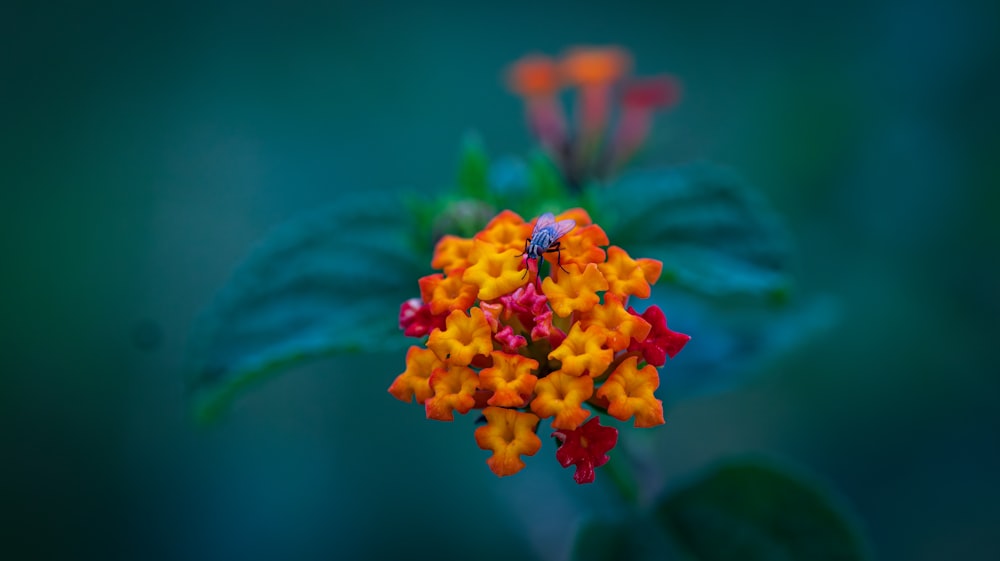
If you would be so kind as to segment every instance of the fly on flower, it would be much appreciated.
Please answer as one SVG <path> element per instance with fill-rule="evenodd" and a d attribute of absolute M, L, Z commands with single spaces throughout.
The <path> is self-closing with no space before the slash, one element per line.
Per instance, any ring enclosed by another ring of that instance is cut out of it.
<path fill-rule="evenodd" d="M 545 213 L 537 219 L 531 235 L 525 242 L 523 255 L 526 263 L 528 259 L 535 259 L 537 272 L 538 261 L 544 253 L 557 253 L 557 264 L 561 269 L 561 244 L 558 240 L 575 227 L 577 223 L 572 219 L 567 219 L 556 221 L 553 213 Z M 525 275 L 528 271 L 526 266 Z"/>
<path fill-rule="evenodd" d="M 477 447 L 493 453 L 486 463 L 498 477 L 513 475 L 525 467 L 523 457 L 535 455 L 542 447 L 538 423 L 549 419 L 559 445 L 555 457 L 563 467 L 576 466 L 575 481 L 583 485 L 595 481 L 595 469 L 607 462 L 619 436 L 616 428 L 601 425 L 600 417 L 627 421 L 633 418 L 636 428 L 664 424 L 662 401 L 655 397 L 660 381 L 657 368 L 681 349 L 690 337 L 668 330 L 664 313 L 654 306 L 641 315 L 628 304 L 630 296 L 645 297 L 662 272 L 662 263 L 652 259 L 632 259 L 624 250 L 611 244 L 605 232 L 579 207 L 561 215 L 543 214 L 532 227 L 513 211 L 503 211 L 472 238 L 445 237 L 437 244 L 431 265 L 442 270 L 418 280 L 421 296 L 401 305 L 399 323 L 406 333 L 424 341 L 407 351 L 405 371 L 398 375 L 387 391 L 397 400 L 420 403 L 427 418 L 446 422 L 479 408 L 487 423 L 474 431 Z M 518 274 L 534 258 L 536 270 L 545 255 L 566 250 L 570 273 L 527 283 Z M 523 262 L 514 257 L 524 237 Z"/>

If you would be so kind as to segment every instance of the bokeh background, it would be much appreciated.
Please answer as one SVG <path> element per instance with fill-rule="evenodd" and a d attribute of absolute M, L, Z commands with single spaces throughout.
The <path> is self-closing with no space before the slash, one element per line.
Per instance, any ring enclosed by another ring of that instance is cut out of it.
<path fill-rule="evenodd" d="M 522 153 L 528 146 L 518 100 L 503 90 L 500 72 L 509 61 L 534 50 L 554 55 L 575 44 L 620 44 L 632 50 L 640 73 L 671 72 L 683 78 L 687 96 L 677 110 L 660 118 L 645 160 L 652 164 L 707 159 L 733 166 L 768 196 L 796 236 L 801 291 L 835 295 L 842 311 L 837 326 L 780 359 L 744 390 L 676 404 L 656 436 L 666 483 L 730 453 L 766 451 L 818 474 L 853 507 L 878 559 L 1000 559 L 1000 379 L 995 345 L 1000 335 L 1000 250 L 999 4 L 986 1 L 881 0 L 876 2 L 756 3 L 495 2 L 370 4 L 361 2 L 80 3 L 6 2 L 0 7 L 0 342 L 0 532 L 4 558 L 127 559 L 543 558 L 562 555 L 581 516 L 611 503 L 602 486 L 576 487 L 546 447 L 516 478 L 495 479 L 472 439 L 471 418 L 448 424 L 425 422 L 418 407 L 398 404 L 384 390 L 401 368 L 401 356 L 334 358 L 294 370 L 246 395 L 218 427 L 200 430 L 188 418 L 180 368 L 189 324 L 255 242 L 284 220 L 355 190 L 435 192 L 451 183 L 459 138 L 478 129 L 493 154 Z"/>

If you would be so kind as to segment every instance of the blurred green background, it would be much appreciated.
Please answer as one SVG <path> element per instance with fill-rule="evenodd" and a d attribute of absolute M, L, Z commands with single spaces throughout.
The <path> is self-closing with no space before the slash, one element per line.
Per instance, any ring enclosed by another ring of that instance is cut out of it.
<path fill-rule="evenodd" d="M 796 235 L 801 291 L 836 295 L 842 311 L 838 326 L 785 357 L 743 391 L 678 404 L 653 436 L 664 485 L 725 454 L 750 451 L 774 453 L 817 473 L 853 505 L 879 559 L 997 559 L 1000 555 L 1000 413 L 1000 365 L 994 349 L 1000 333 L 1000 251 L 999 4 L 886 0 L 872 3 L 574 2 L 344 4 L 243 2 L 157 4 L 6 2 L 0 8 L 0 241 L 2 245 L 0 447 L 1 547 L 16 558 L 175 559 L 218 558 L 545 558 L 562 555 L 583 512 L 605 509 L 611 500 L 601 485 L 577 487 L 553 459 L 550 441 L 520 475 L 498 481 L 473 442 L 471 418 L 448 424 L 425 421 L 421 409 L 393 401 L 385 389 L 402 367 L 402 355 L 332 359 L 298 369 L 253 391 L 213 430 L 199 430 L 188 420 L 180 370 L 188 326 L 242 257 L 274 224 L 354 190 L 438 190 L 451 182 L 460 135 L 476 128 L 494 154 L 521 153 L 529 146 L 518 100 L 503 90 L 500 72 L 509 61 L 534 50 L 554 55 L 574 44 L 620 44 L 632 50 L 640 73 L 672 72 L 684 80 L 687 96 L 675 112 L 660 117 L 645 163 L 675 163 L 704 158 L 733 166 L 769 197 Z"/>

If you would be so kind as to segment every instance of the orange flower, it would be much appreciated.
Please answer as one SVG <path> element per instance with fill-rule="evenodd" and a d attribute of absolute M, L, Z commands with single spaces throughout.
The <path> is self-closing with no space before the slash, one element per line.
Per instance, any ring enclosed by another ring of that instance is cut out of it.
<path fill-rule="evenodd" d="M 541 447 L 541 442 L 535 432 L 539 419 L 536 415 L 498 407 L 486 407 L 482 412 L 488 423 L 476 429 L 474 435 L 478 446 L 484 450 L 492 450 L 493 454 L 487 461 L 488 466 L 498 477 L 515 474 L 526 466 L 521 455 L 533 456 Z"/>
<path fill-rule="evenodd" d="M 531 403 L 531 410 L 539 416 L 545 418 L 554 416 L 552 423 L 553 428 L 564 429 L 574 429 L 590 415 L 589 411 L 580 406 L 593 395 L 594 386 L 593 379 L 587 376 L 576 376 L 560 371 L 556 371 L 539 380 L 535 387 L 536 396 Z"/>
<path fill-rule="evenodd" d="M 528 55 L 516 61 L 509 67 L 506 78 L 508 87 L 516 94 L 525 97 L 551 96 L 557 92 L 561 86 L 561 78 L 557 64 L 552 58 L 542 55 Z"/>
<path fill-rule="evenodd" d="M 569 234 L 560 239 L 561 245 L 559 254 L 546 253 L 545 257 L 552 267 L 558 267 L 560 262 L 564 268 L 566 264 L 574 264 L 583 269 L 590 263 L 600 264 L 604 262 L 606 258 L 605 251 L 599 246 L 607 246 L 609 242 L 606 233 L 598 225 L 589 225 L 580 227 L 578 222 L 578 227 Z"/>
<path fill-rule="evenodd" d="M 622 247 L 610 246 L 607 251 L 608 260 L 597 266 L 609 285 L 608 292 L 616 295 L 623 299 L 630 295 L 646 298 L 650 295 L 650 284 L 656 282 L 662 270 L 662 262 L 651 259 L 633 260 Z"/>
<path fill-rule="evenodd" d="M 509 210 L 505 210 L 499 214 L 488 223 L 481 232 L 475 235 L 474 239 L 488 242 L 497 246 L 497 251 L 502 251 L 508 249 L 515 249 L 523 252 L 525 241 L 531 234 L 531 225 L 527 223 L 517 214 Z"/>
<path fill-rule="evenodd" d="M 468 317 L 462 310 L 453 310 L 446 319 L 446 329 L 442 331 L 437 329 L 431 332 L 426 346 L 435 353 L 439 359 L 450 365 L 468 366 L 476 355 L 488 355 L 492 350 L 491 329 L 481 309 L 475 307 L 470 309 Z"/>
<path fill-rule="evenodd" d="M 427 303 L 432 314 L 443 314 L 453 310 L 461 310 L 468 309 L 475 301 L 478 289 L 475 285 L 463 283 L 460 276 L 445 277 L 440 274 L 424 276 L 418 281 L 423 301 Z"/>
<path fill-rule="evenodd" d="M 552 220 L 574 220 L 574 227 L 560 229 L 557 261 L 540 271 L 524 271 L 524 249 L 537 220 L 527 223 L 515 213 L 505 210 L 471 239 L 445 237 L 437 244 L 433 263 L 446 271 L 423 276 L 418 282 L 421 297 L 408 300 L 400 306 L 399 325 L 407 335 L 426 339 L 426 348 L 410 347 L 406 359 L 406 370 L 391 383 L 389 393 L 401 401 L 422 403 L 428 418 L 445 421 L 480 408 L 488 423 L 474 431 L 478 447 L 493 452 L 487 463 L 498 476 L 512 475 L 524 467 L 522 456 L 535 454 L 542 445 L 535 432 L 541 418 L 548 418 L 561 444 L 556 459 L 564 466 L 577 465 L 576 482 L 589 483 L 618 438 L 615 428 L 600 427 L 596 418 L 584 428 L 577 428 L 591 416 L 592 408 L 622 420 L 634 417 L 636 426 L 652 426 L 663 422 L 662 403 L 653 396 L 659 382 L 655 366 L 638 369 L 638 354 L 650 362 L 676 354 L 690 337 L 666 329 L 665 316 L 653 305 L 642 316 L 624 304 L 629 295 L 646 295 L 661 273 L 661 263 L 650 259 L 633 260 L 623 249 L 609 245 L 606 233 L 581 209 L 570 209 Z"/>
<path fill-rule="evenodd" d="M 461 414 L 467 413 L 475 404 L 474 396 L 478 382 L 476 372 L 465 366 L 449 366 L 448 368 L 436 368 L 430 377 L 429 383 L 434 392 L 433 397 L 427 399 L 424 404 L 427 418 L 436 420 L 449 421 L 454 420 L 453 412 L 457 411 Z"/>
<path fill-rule="evenodd" d="M 592 224 L 593 222 L 588 212 L 584 209 L 580 207 L 574 207 L 563 212 L 555 216 L 555 220 L 558 221 L 566 219 L 570 219 L 574 220 L 578 228 L 581 228 Z M 604 245 L 608 245 L 606 241 Z"/>
<path fill-rule="evenodd" d="M 580 316 L 580 325 L 587 329 L 591 326 L 599 326 L 607 336 L 607 346 L 614 351 L 622 351 L 628 348 L 632 340 L 643 341 L 650 332 L 651 326 L 647 321 L 640 316 L 629 313 L 624 306 L 621 298 L 608 291 L 605 295 L 604 303 L 593 308 Z"/>
<path fill-rule="evenodd" d="M 406 370 L 396 378 L 388 390 L 393 396 L 402 401 L 409 402 L 415 397 L 418 404 L 422 404 L 434 394 L 429 382 L 429 378 L 435 369 L 444 365 L 432 351 L 411 345 L 407 353 L 406 360 Z"/>
<path fill-rule="evenodd" d="M 579 323 L 575 323 L 567 336 L 558 347 L 548 354 L 548 358 L 561 361 L 561 371 L 572 376 L 582 376 L 587 373 L 591 377 L 600 376 L 611 363 L 613 359 L 613 351 L 603 347 L 607 339 L 604 329 L 597 325 L 591 325 L 585 332 Z"/>
<path fill-rule="evenodd" d="M 579 47 L 569 50 L 563 57 L 560 68 L 564 76 L 569 82 L 582 86 L 608 85 L 626 76 L 631 70 L 632 62 L 629 53 L 623 49 L 615 47 Z"/>
<path fill-rule="evenodd" d="M 550 277 L 545 278 L 542 284 L 542 290 L 551 303 L 552 308 L 557 315 L 563 317 L 569 317 L 574 311 L 583 312 L 589 311 L 600 301 L 600 297 L 596 292 L 608 290 L 608 283 L 599 271 L 599 265 L 590 263 L 581 271 L 580 267 L 572 264 L 566 267 L 568 273 L 558 274 L 558 279 L 554 280 Z"/>
<path fill-rule="evenodd" d="M 468 258 L 473 245 L 473 240 L 451 235 L 445 235 L 440 239 L 436 245 L 431 265 L 436 269 L 442 270 L 449 275 L 457 271 L 463 270 L 469 265 Z"/>
<path fill-rule="evenodd" d="M 493 390 L 493 395 L 488 401 L 489 405 L 508 407 L 523 407 L 533 391 L 538 378 L 530 372 L 538 369 L 538 361 L 516 354 L 511 354 L 499 351 L 492 351 L 493 365 L 482 370 L 479 375 L 480 387 L 485 390 Z"/>
<path fill-rule="evenodd" d="M 580 47 L 570 50 L 564 57 L 561 64 L 562 73 L 567 81 L 580 87 L 577 109 L 579 146 L 574 147 L 577 153 L 575 157 L 585 166 L 599 166 L 599 151 L 612 108 L 612 86 L 629 72 L 631 67 L 631 59 L 626 50 L 613 47 L 602 48 Z"/>
<path fill-rule="evenodd" d="M 563 148 L 567 140 L 566 126 L 564 112 L 558 95 L 562 79 L 557 64 L 551 58 L 538 55 L 531 55 L 523 58 L 511 65 L 507 73 L 507 83 L 509 88 L 524 100 L 525 114 L 529 127 L 542 146 L 554 161 L 559 162 L 563 159 Z"/>
<path fill-rule="evenodd" d="M 654 397 L 654 391 L 659 387 L 659 379 L 656 368 L 650 365 L 637 369 L 638 358 L 633 355 L 620 364 L 596 393 L 597 397 L 608 400 L 608 414 L 624 422 L 635 415 L 634 427 L 650 427 L 659 425 L 664 423 L 662 402 Z"/>

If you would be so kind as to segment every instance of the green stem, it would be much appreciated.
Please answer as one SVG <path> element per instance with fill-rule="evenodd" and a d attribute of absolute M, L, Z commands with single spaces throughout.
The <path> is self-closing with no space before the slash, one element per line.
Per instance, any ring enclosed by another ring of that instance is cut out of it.
<path fill-rule="evenodd" d="M 628 505 L 634 507 L 639 507 L 639 486 L 634 475 L 628 455 L 624 448 L 623 440 L 619 438 L 618 443 L 611 453 L 611 459 L 603 466 L 623 501 Z"/>

